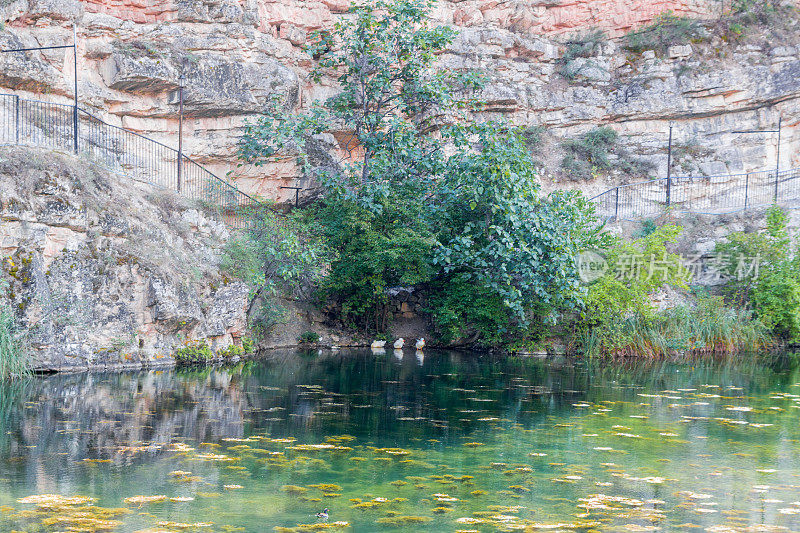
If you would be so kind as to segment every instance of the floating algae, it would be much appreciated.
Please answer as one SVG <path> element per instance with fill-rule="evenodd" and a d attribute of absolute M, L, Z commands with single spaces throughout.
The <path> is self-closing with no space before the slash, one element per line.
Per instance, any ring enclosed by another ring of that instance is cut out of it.
<path fill-rule="evenodd" d="M 292 532 L 333 530 L 332 522 L 308 523 L 327 506 L 332 520 L 349 522 L 357 532 L 416 531 L 506 532 L 513 531 L 684 531 L 694 524 L 699 532 L 800 531 L 800 505 L 793 505 L 800 482 L 800 429 L 796 423 L 800 388 L 788 389 L 797 379 L 748 382 L 749 375 L 718 376 L 711 371 L 684 377 L 689 367 L 672 365 L 653 382 L 619 373 L 613 364 L 596 368 L 588 389 L 571 393 L 557 383 L 565 377 L 574 389 L 586 377 L 580 364 L 562 376 L 560 367 L 540 373 L 508 368 L 499 373 L 478 359 L 456 372 L 417 374 L 408 381 L 391 367 L 370 382 L 362 376 L 364 366 L 329 381 L 330 367 L 312 377 L 293 367 L 293 379 L 319 387 L 298 387 L 274 376 L 279 367 L 241 379 L 225 370 L 213 370 L 227 376 L 184 381 L 177 395 L 171 381 L 158 385 L 168 399 L 159 404 L 153 392 L 133 394 L 147 405 L 135 406 L 126 394 L 104 394 L 128 402 L 120 411 L 143 419 L 107 425 L 110 409 L 98 417 L 104 431 L 139 424 L 152 440 L 172 435 L 175 442 L 104 441 L 89 453 L 62 445 L 48 450 L 42 441 L 35 451 L 19 441 L 10 454 L 0 451 L 0 507 L 25 494 L 5 495 L 5 487 L 27 482 L 17 473 L 26 453 L 49 465 L 63 464 L 74 490 L 105 502 L 109 494 L 166 494 L 164 502 L 128 504 L 135 512 L 113 516 L 67 514 L 30 503 L 0 513 L 0 531 L 78 531 L 81 527 L 125 531 L 277 531 Z M 97 426 L 86 426 L 79 416 L 66 433 L 52 433 L 55 439 L 97 437 Z M 196 429 L 181 411 L 167 424 L 176 397 L 199 412 Z M 117 468 L 87 467 L 94 457 L 110 458 Z M 193 527 L 218 521 L 221 515 L 232 526 Z M 282 394 L 261 394 L 275 383 Z M 744 386 L 746 393 L 726 388 L 731 383 Z M 347 365 L 347 356 L 337 355 L 336 365 Z M 74 508 L 94 506 L 92 501 L 74 504 Z M 426 357 L 426 371 L 438 358 Z M 478 404 L 467 398 L 493 399 Z M 322 369 L 313 359 L 307 367 Z M 431 424 L 412 423 L 424 417 Z"/>
<path fill-rule="evenodd" d="M 169 498 L 165 495 L 158 495 L 150 496 L 138 495 L 136 496 L 128 497 L 123 500 L 125 504 L 132 505 L 136 505 L 140 506 L 146 504 L 156 503 L 160 503 L 165 501 Z"/>

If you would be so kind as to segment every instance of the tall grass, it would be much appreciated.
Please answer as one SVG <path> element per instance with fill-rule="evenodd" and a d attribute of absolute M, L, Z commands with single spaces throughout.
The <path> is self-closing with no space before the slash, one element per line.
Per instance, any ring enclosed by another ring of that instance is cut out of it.
<path fill-rule="evenodd" d="M 619 319 L 610 324 L 605 324 L 590 331 L 583 340 L 584 351 L 591 356 L 636 357 L 658 358 L 681 355 L 699 356 L 710 355 L 733 355 L 744 352 L 753 352 L 771 348 L 773 341 L 768 329 L 759 321 L 754 319 L 750 311 L 735 309 L 724 306 L 720 298 L 705 297 L 699 300 L 695 307 L 683 306 L 661 312 L 653 317 L 637 314 Z"/>
<path fill-rule="evenodd" d="M 0 309 L 0 380 L 20 377 L 30 374 L 30 368 L 28 355 L 21 338 L 18 332 L 13 314 L 8 309 Z"/>

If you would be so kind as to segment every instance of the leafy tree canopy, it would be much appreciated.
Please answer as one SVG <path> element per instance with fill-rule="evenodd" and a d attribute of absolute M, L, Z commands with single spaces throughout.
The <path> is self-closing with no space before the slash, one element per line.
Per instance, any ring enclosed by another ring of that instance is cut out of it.
<path fill-rule="evenodd" d="M 398 285 L 426 285 L 431 296 L 431 312 L 444 337 L 453 339 L 470 335 L 497 342 L 505 333 L 527 325 L 531 313 L 549 314 L 580 305 L 583 294 L 573 257 L 582 249 L 601 245 L 608 238 L 594 217 L 592 207 L 580 194 L 561 192 L 543 196 L 522 131 L 504 123 L 474 120 L 484 79 L 479 73 L 437 67 L 438 58 L 457 36 L 451 28 L 430 25 L 431 0 L 371 0 L 353 7 L 331 32 L 317 32 L 308 51 L 317 61 L 314 79 L 332 75 L 339 83 L 339 93 L 298 114 L 274 101 L 257 121 L 246 127 L 240 146 L 241 159 L 259 165 L 278 158 L 295 157 L 304 171 L 325 185 L 325 198 L 306 213 L 316 221 L 335 255 L 322 285 L 327 295 L 341 301 L 343 314 L 357 324 L 380 329 L 379 311 L 386 298 L 386 288 Z M 339 147 L 337 163 L 315 168 L 310 162 L 320 135 L 335 132 Z M 486 309 L 494 309 L 491 320 L 485 314 Z"/>

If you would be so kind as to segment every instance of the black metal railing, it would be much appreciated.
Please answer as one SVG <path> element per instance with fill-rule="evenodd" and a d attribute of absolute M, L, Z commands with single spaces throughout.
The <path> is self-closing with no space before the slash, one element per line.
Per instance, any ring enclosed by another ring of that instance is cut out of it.
<path fill-rule="evenodd" d="M 657 216 L 669 209 L 681 212 L 691 212 L 701 214 L 721 214 L 800 199 L 800 168 L 781 171 L 763 171 L 719 176 L 681 177 L 663 178 L 614 187 L 592 198 L 598 216 L 607 220 L 634 220 Z"/>
<path fill-rule="evenodd" d="M 77 152 L 110 170 L 152 185 L 178 191 L 183 195 L 217 209 L 226 224 L 237 229 L 245 226 L 247 212 L 260 207 L 261 203 L 211 172 L 195 161 L 164 144 L 133 131 L 110 124 L 86 110 L 79 109 L 76 117 L 74 105 L 27 99 L 11 94 L 0 94 L 0 144 L 12 144 L 41 147 L 57 150 L 74 151 L 77 145 Z M 75 144 L 75 130 L 79 138 Z"/>

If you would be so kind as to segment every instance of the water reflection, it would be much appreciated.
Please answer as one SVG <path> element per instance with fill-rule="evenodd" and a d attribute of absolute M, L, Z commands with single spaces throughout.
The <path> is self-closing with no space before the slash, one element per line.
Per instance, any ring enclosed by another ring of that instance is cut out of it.
<path fill-rule="evenodd" d="M 236 486 L 245 491 L 223 495 L 225 504 L 194 501 L 189 516 L 261 532 L 302 523 L 323 500 L 281 492 L 280 487 L 326 481 L 340 485 L 342 496 L 328 505 L 360 532 L 396 527 L 456 531 L 459 517 L 480 517 L 486 505 L 521 507 L 502 515 L 533 522 L 591 520 L 616 514 L 609 526 L 624 526 L 623 513 L 638 526 L 670 527 L 667 519 L 637 516 L 622 501 L 597 500 L 597 494 L 666 502 L 675 517 L 710 527 L 729 523 L 734 515 L 743 524 L 797 526 L 791 501 L 800 503 L 797 410 L 800 406 L 800 376 L 793 358 L 767 362 L 753 358 L 739 363 L 676 364 L 667 362 L 598 364 L 482 356 L 455 352 L 365 351 L 279 353 L 231 368 L 108 374 L 55 375 L 0 386 L 0 505 L 22 506 L 15 500 L 34 494 L 88 495 L 114 507 L 135 494 L 165 494 L 183 499 Z M 390 491 L 409 501 L 412 509 L 381 510 L 379 501 L 373 516 L 347 500 Z M 351 450 L 334 457 L 305 458 L 286 438 L 315 446 L 325 442 Z M 213 490 L 187 485 L 176 491 L 168 471 L 195 471 Z M 238 462 L 198 465 L 195 449 L 219 445 L 213 453 Z M 437 480 L 430 475 L 436 471 L 474 477 L 472 490 L 447 478 Z M 140 517 L 122 520 L 120 532 L 153 525 Z M 250 490 L 277 507 L 269 511 L 253 508 Z M 405 463 L 376 449 L 413 449 Z M 413 511 L 426 520 L 419 524 L 389 520 Z M 480 530 L 503 530 L 509 523 L 487 518 Z M 774 499 L 763 486 L 793 487 Z M 156 515 L 182 516 L 181 511 L 170 509 Z M 333 435 L 350 435 L 346 440 L 325 441 Z M 714 486 L 726 487 L 722 494 L 714 494 Z M 739 514 L 720 514 L 723 507 Z"/>

